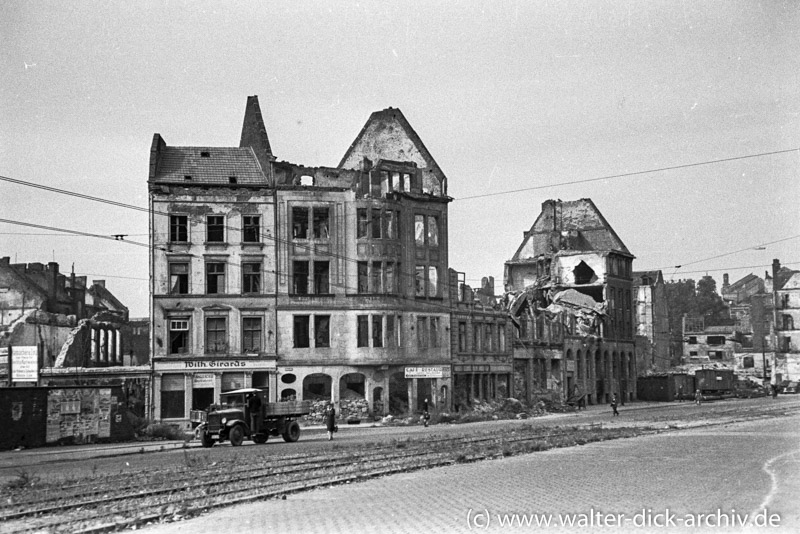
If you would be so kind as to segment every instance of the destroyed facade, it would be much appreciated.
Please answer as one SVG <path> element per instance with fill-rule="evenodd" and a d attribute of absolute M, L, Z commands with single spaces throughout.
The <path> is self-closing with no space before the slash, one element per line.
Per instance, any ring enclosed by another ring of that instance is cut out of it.
<path fill-rule="evenodd" d="M 673 361 L 670 350 L 669 312 L 665 285 L 662 272 L 658 270 L 650 271 L 633 272 L 634 318 L 636 331 L 635 335 L 637 374 L 641 376 L 646 372 L 656 372 L 668 370 L 671 365 L 680 363 L 677 359 Z"/>
<path fill-rule="evenodd" d="M 457 411 L 474 406 L 475 401 L 481 402 L 502 400 L 514 394 L 513 369 L 512 324 L 507 311 L 502 305 L 501 300 L 494 295 L 494 277 L 486 277 L 482 279 L 480 288 L 473 290 L 466 282 L 464 273 L 450 269 L 451 321 L 451 355 L 453 382 L 453 408 Z"/>
<path fill-rule="evenodd" d="M 336 167 L 311 167 L 280 161 L 273 154 L 256 96 L 248 99 L 239 147 L 170 147 L 158 133 L 153 136 L 149 177 L 152 253 L 152 343 L 154 374 L 154 418 L 187 424 L 190 409 L 203 409 L 218 399 L 221 391 L 253 386 L 267 390 L 269 399 L 333 400 L 345 417 L 417 410 L 426 397 L 432 406 L 449 406 L 452 383 L 449 356 L 450 328 L 447 243 L 447 178 L 398 108 L 373 113 Z"/>
<path fill-rule="evenodd" d="M 128 310 L 105 286 L 105 280 L 95 280 L 89 285 L 85 276 L 67 275 L 61 273 L 57 262 L 12 264 L 8 256 L 0 259 L 0 349 L 4 353 L 0 360 L 0 384 L 7 386 L 122 386 L 126 399 L 121 399 L 136 415 L 145 416 L 150 370 L 147 346 L 142 350 L 128 316 Z M 13 361 L 25 366 L 25 372 L 13 368 Z"/>
<path fill-rule="evenodd" d="M 607 403 L 615 392 L 623 402 L 635 398 L 637 373 L 634 352 L 634 330 L 632 263 L 634 258 L 591 200 L 581 199 L 574 201 L 550 200 L 543 202 L 541 212 L 529 231 L 524 232 L 523 240 L 513 257 L 505 265 L 505 305 L 517 326 L 513 342 L 515 391 L 519 398 L 529 401 L 550 394 L 557 400 L 585 400 L 588 404 Z"/>

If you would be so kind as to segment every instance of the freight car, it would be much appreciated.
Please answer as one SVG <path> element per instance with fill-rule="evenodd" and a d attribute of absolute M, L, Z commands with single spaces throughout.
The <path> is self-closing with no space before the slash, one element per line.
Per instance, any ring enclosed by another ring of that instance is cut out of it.
<path fill-rule="evenodd" d="M 725 398 L 735 396 L 735 392 L 736 378 L 733 370 L 725 369 L 701 369 L 695 371 L 695 387 L 700 390 L 704 399 L 710 400 L 716 398 Z"/>

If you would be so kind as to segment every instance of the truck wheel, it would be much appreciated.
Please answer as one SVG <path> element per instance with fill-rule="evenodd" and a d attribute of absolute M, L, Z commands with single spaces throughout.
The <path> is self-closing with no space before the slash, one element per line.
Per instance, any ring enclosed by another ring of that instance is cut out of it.
<path fill-rule="evenodd" d="M 230 429 L 229 434 L 229 438 L 231 445 L 236 447 L 241 445 L 244 439 L 244 428 L 240 423 Z"/>
<path fill-rule="evenodd" d="M 268 440 L 269 435 L 265 433 L 266 434 L 258 434 L 254 436 L 253 437 L 253 441 L 258 444 L 263 444 L 267 442 Z"/>
<path fill-rule="evenodd" d="M 213 438 L 211 438 L 209 433 L 205 431 L 201 433 L 201 443 L 203 447 L 208 448 L 209 448 L 213 446 L 215 442 Z"/>
<path fill-rule="evenodd" d="M 289 442 L 295 442 L 299 439 L 300 433 L 300 427 L 296 421 L 292 421 L 288 423 L 282 435 L 284 441 Z"/>

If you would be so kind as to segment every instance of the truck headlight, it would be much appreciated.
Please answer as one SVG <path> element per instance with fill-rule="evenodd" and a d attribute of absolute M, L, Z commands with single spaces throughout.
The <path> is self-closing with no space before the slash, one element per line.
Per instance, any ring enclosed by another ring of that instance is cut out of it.
<path fill-rule="evenodd" d="M 224 426 L 227 422 L 227 418 L 222 418 L 221 422 Z"/>

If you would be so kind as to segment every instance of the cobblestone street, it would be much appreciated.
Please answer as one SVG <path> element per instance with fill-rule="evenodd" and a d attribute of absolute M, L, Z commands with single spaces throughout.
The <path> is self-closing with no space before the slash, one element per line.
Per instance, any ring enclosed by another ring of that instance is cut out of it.
<path fill-rule="evenodd" d="M 800 519 L 798 476 L 800 472 L 800 431 L 786 428 L 800 429 L 800 415 L 787 418 L 742 423 L 598 443 L 495 460 L 398 475 L 367 482 L 290 495 L 284 499 L 234 507 L 184 522 L 150 527 L 143 531 L 171 533 L 243 531 L 308 533 L 363 532 L 402 533 L 417 532 L 440 533 L 478 531 L 501 532 L 615 532 L 621 530 L 640 532 L 691 531 L 690 520 L 698 521 L 708 532 L 750 532 L 756 530 L 751 524 L 733 527 L 734 518 L 766 509 L 768 515 L 777 514 L 780 526 L 761 531 L 795 532 Z M 516 513 L 533 524 L 501 525 L 503 515 Z M 573 514 L 574 526 L 562 526 L 559 514 Z M 685 514 L 712 514 L 713 518 L 689 516 Z M 550 527 L 535 523 L 551 519 Z"/>

